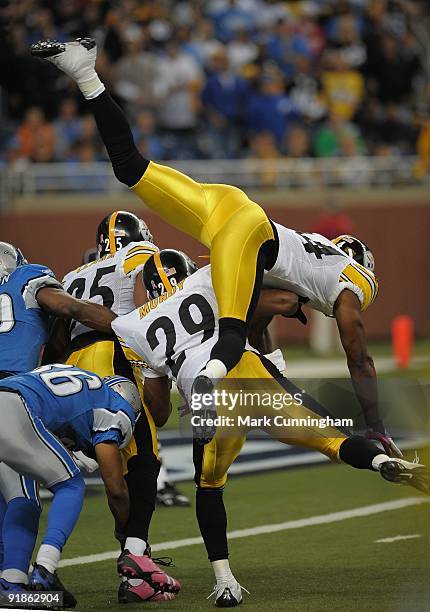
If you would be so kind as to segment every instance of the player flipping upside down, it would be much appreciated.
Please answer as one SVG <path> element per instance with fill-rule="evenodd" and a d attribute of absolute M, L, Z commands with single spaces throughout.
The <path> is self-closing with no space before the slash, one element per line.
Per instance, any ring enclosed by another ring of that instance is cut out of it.
<path fill-rule="evenodd" d="M 211 250 L 212 280 L 220 314 L 219 337 L 212 350 L 207 363 L 196 381 L 196 392 L 212 388 L 215 381 L 224 377 L 240 360 L 246 342 L 247 324 L 253 312 L 260 291 L 264 270 L 269 270 L 275 262 L 277 253 L 277 238 L 274 226 L 260 206 L 249 199 L 243 191 L 230 185 L 200 184 L 176 170 L 160 165 L 143 158 L 135 146 L 127 119 L 108 93 L 95 72 L 96 44 L 92 39 L 86 38 L 71 43 L 41 42 L 32 46 L 32 54 L 37 57 L 48 59 L 77 82 L 84 96 L 89 102 L 117 178 L 129 187 L 155 212 L 168 223 L 196 239 Z"/>
<path fill-rule="evenodd" d="M 387 435 L 378 411 L 376 374 L 372 359 L 368 354 L 361 314 L 376 298 L 378 286 L 373 273 L 372 256 L 363 243 L 350 237 L 343 237 L 336 247 L 321 235 L 299 234 L 270 221 L 261 207 L 249 199 L 243 191 L 228 185 L 201 184 L 173 169 L 150 162 L 141 156 L 134 143 L 129 125 L 122 111 L 111 98 L 95 72 L 96 46 L 92 39 L 79 39 L 73 43 L 41 42 L 32 46 L 32 55 L 48 59 L 77 82 L 93 113 L 117 178 L 128 186 L 152 209 L 166 221 L 210 248 L 212 284 L 219 310 L 219 325 L 218 338 L 194 383 L 194 392 L 204 392 L 212 390 L 217 380 L 223 378 L 239 361 L 245 346 L 247 326 L 256 305 L 264 276 L 272 286 L 296 292 L 310 307 L 336 318 L 355 390 L 371 435 L 379 439 L 388 453 L 400 456 L 398 449 Z M 342 252 L 349 257 L 342 259 Z"/>
<path fill-rule="evenodd" d="M 372 441 L 331 426 L 323 427 L 319 425 L 319 419 L 330 416 L 318 403 L 305 393 L 301 395 L 301 399 L 277 409 L 263 399 L 267 395 L 283 394 L 286 390 L 293 397 L 299 390 L 283 376 L 274 364 L 247 344 L 240 361 L 218 386 L 227 392 L 227 401 L 217 404 L 218 417 L 236 416 L 236 423 L 219 425 L 212 440 L 203 446 L 195 438 L 193 453 L 196 489 L 196 515 L 216 580 L 214 592 L 217 606 L 230 607 L 238 605 L 242 599 L 241 588 L 231 571 L 228 559 L 227 518 L 223 500 L 223 489 L 226 483 L 228 469 L 239 454 L 251 425 L 243 424 L 242 417 L 251 416 L 264 421 L 264 425 L 258 425 L 271 436 L 286 444 L 293 444 L 316 450 L 338 463 L 344 462 L 355 468 L 379 471 L 385 479 L 413 486 L 426 493 L 430 493 L 430 483 L 423 466 L 397 458 L 391 458 Z M 167 420 L 170 410 L 168 378 L 173 378 L 192 408 L 194 401 L 192 383 L 203 360 L 207 358 L 216 340 L 219 321 L 216 299 L 212 285 L 210 267 L 206 267 L 195 272 L 184 253 L 164 249 L 157 256 L 164 266 L 160 274 L 152 256 L 144 266 L 143 279 L 152 300 L 129 314 L 115 319 L 111 325 L 123 344 L 133 349 L 148 366 L 143 372 L 145 379 L 145 399 L 154 418 L 161 425 Z M 276 304 L 276 297 L 284 292 L 265 289 L 261 293 L 254 317 L 287 313 Z M 243 391 L 262 400 L 239 406 L 230 402 L 228 391 L 235 393 Z M 285 423 L 276 424 L 281 414 L 286 419 L 303 419 L 305 426 L 295 427 Z M 193 414 L 198 429 L 203 410 L 198 409 Z"/>

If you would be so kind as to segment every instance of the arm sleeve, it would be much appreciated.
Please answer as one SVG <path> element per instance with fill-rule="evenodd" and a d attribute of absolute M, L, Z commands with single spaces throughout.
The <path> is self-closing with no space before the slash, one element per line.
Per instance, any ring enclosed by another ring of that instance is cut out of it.
<path fill-rule="evenodd" d="M 48 268 L 36 265 L 30 265 L 31 269 L 26 272 L 26 278 L 22 288 L 22 295 L 27 309 L 34 308 L 40 308 L 37 299 L 37 294 L 40 289 L 47 287 L 51 287 L 59 289 L 63 288 L 61 283 L 56 278 L 53 272 Z"/>

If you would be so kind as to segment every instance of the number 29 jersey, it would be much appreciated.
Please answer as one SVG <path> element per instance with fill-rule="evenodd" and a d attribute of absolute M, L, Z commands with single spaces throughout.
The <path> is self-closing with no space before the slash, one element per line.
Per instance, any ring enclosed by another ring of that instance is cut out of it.
<path fill-rule="evenodd" d="M 366 310 L 375 299 L 378 292 L 378 284 L 373 272 L 365 268 L 350 257 L 328 239 L 319 234 L 311 233 L 301 233 L 275 223 L 279 239 L 279 252 L 274 267 L 264 274 L 263 286 L 289 290 L 306 299 L 309 306 L 329 316 L 333 316 L 333 308 L 337 298 L 344 289 L 349 289 L 357 295 L 360 301 L 362 311 Z"/>
<path fill-rule="evenodd" d="M 217 302 L 212 285 L 210 266 L 206 266 L 179 283 L 170 293 L 165 293 L 131 312 L 114 320 L 112 326 L 121 344 L 128 355 L 131 348 L 136 358 L 141 360 L 142 374 L 146 377 L 156 377 L 167 376 L 174 379 L 185 395 L 189 397 L 193 381 L 195 377 L 209 358 L 211 350 L 218 337 L 218 311 Z"/>
<path fill-rule="evenodd" d="M 105 256 L 68 273 L 63 280 L 63 284 L 66 291 L 77 298 L 91 301 L 103 305 L 119 315 L 125 314 L 135 309 L 134 298 L 134 287 L 136 276 L 142 269 L 146 261 L 155 252 L 159 250 L 152 242 L 132 242 L 118 251 L 114 254 Z M 71 328 L 71 336 L 72 340 L 92 330 L 79 322 L 73 322 Z"/>

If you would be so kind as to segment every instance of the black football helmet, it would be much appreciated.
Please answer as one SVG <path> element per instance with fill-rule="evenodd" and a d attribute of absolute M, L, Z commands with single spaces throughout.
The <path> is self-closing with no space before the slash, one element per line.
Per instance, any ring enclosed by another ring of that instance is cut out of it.
<path fill-rule="evenodd" d="M 165 249 L 155 253 L 146 262 L 143 269 L 143 282 L 151 299 L 159 297 L 164 293 L 170 292 L 178 283 L 195 272 L 198 268 L 196 264 L 183 252 L 172 249 Z"/>
<path fill-rule="evenodd" d="M 126 211 L 114 211 L 103 219 L 99 225 L 97 231 L 96 240 L 99 257 L 110 254 L 114 254 L 118 250 L 124 247 L 131 242 L 148 241 L 153 243 L 153 238 L 145 222 L 134 214 Z"/>
<path fill-rule="evenodd" d="M 350 257 L 367 269 L 373 272 L 375 268 L 375 265 L 373 253 L 365 243 L 354 237 L 349 235 L 341 235 L 331 241 L 336 245 Z"/>

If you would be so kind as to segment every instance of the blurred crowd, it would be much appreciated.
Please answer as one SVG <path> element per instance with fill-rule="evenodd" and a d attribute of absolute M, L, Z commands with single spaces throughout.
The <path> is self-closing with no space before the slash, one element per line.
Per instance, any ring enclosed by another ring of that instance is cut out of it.
<path fill-rule="evenodd" d="M 150 158 L 165 159 L 348 157 L 363 155 L 399 155 L 430 151 L 430 130 L 427 119 L 429 63 L 428 55 L 427 2 L 405 0 L 308 0 L 302 1 L 254 0 L 122 0 L 115 2 L 103 0 L 0 0 L 0 19 L 4 30 L 0 38 L 0 160 L 13 163 L 18 160 L 88 162 L 106 159 L 93 120 L 76 86 L 50 64 L 30 58 L 28 45 L 41 39 L 70 40 L 81 35 L 95 37 L 99 50 L 97 68 L 102 80 L 127 112 L 140 150 Z"/>

